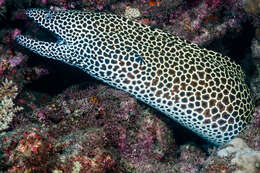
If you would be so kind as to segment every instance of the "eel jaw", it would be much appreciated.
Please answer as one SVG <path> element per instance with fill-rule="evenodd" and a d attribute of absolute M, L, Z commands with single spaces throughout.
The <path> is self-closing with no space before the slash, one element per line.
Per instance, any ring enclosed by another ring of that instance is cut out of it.
<path fill-rule="evenodd" d="M 57 43 L 51 42 L 41 41 L 30 38 L 27 36 L 21 35 L 17 35 L 16 37 L 16 41 L 19 45 L 23 46 L 37 54 L 38 54 L 45 57 L 49 58 L 58 59 L 53 56 L 58 54 L 56 53 L 58 53 L 56 48 L 65 49 L 66 49 L 67 45 L 65 44 L 61 44 L 61 42 L 55 42 Z"/>
<path fill-rule="evenodd" d="M 44 9 L 40 9 L 30 8 L 25 11 L 26 16 L 30 19 L 35 23 L 41 27 L 48 30 L 51 34 L 53 34 L 57 41 L 56 43 L 60 44 L 64 44 L 66 43 L 66 39 L 64 34 L 63 34 L 63 37 L 61 33 L 66 33 L 62 28 L 63 28 L 63 23 L 57 18 L 59 18 L 62 11 L 55 11 Z M 41 44 L 45 42 L 39 41 L 37 41 L 30 38 L 22 35 L 18 35 L 16 38 L 17 42 L 22 45 L 30 49 L 31 47 L 29 46 L 33 43 L 37 43 L 37 42 Z M 55 28 L 59 28 L 58 30 Z"/>
<path fill-rule="evenodd" d="M 30 8 L 32 9 L 27 9 L 25 12 L 27 17 L 30 19 L 32 19 L 34 23 L 38 24 L 39 26 L 44 28 L 51 32 L 58 41 L 56 42 L 65 42 L 66 38 L 63 36 L 62 36 L 61 32 L 65 33 L 63 29 L 60 28 L 63 28 L 63 23 L 57 18 L 59 18 L 62 11 L 55 11 L 43 9 L 38 9 Z M 55 28 L 59 28 L 58 30 Z"/>
<path fill-rule="evenodd" d="M 49 42 L 45 41 L 37 40 L 34 39 L 24 35 L 17 35 L 16 37 L 16 41 L 19 45 L 23 46 L 37 54 L 38 54 L 45 57 L 50 58 L 61 60 L 63 60 L 67 58 L 65 57 L 60 56 L 62 55 L 61 50 L 65 50 L 69 48 L 67 43 L 66 45 L 66 38 L 57 33 L 54 28 L 55 26 L 54 22 L 55 22 L 57 16 L 57 12 L 41 9 L 27 9 L 25 14 L 37 24 L 51 32 L 56 38 L 58 40 L 55 42 Z"/>

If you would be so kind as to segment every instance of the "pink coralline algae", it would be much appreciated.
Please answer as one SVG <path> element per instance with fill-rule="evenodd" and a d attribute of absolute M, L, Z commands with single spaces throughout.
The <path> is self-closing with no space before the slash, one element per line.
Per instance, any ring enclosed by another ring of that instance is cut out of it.
<path fill-rule="evenodd" d="M 66 90 L 61 94 L 52 99 L 49 103 L 35 108 L 32 112 L 27 112 L 25 116 L 34 121 L 30 124 L 17 124 L 15 129 L 10 133 L 1 136 L 0 150 L 4 153 L 2 158 L 2 164 L 5 170 L 21 172 L 32 171 L 45 172 L 43 171 L 55 172 L 53 171 L 71 172 L 77 169 L 83 172 L 125 172 L 129 171 L 139 173 L 139 172 L 148 173 L 155 171 L 164 173 L 173 172 L 193 173 L 202 172 L 208 173 L 222 171 L 230 171 L 235 169 L 221 160 L 216 160 L 216 156 L 208 157 L 204 151 L 192 144 L 177 145 L 173 136 L 174 131 L 170 130 L 166 123 L 157 117 L 155 112 L 144 105 L 141 105 L 134 99 L 124 92 L 100 84 L 92 86 L 82 85 L 72 87 Z M 243 136 L 256 148 L 260 148 L 257 133 L 253 132 L 255 136 Z M 207 159 L 214 160 L 211 162 Z"/>
<path fill-rule="evenodd" d="M 181 1 L 177 0 L 161 1 L 156 1 L 144 0 L 142 1 L 135 1 L 132 3 L 127 2 L 123 3 L 123 2 L 112 4 L 111 7 L 116 13 L 124 16 L 124 12 L 129 8 L 134 8 L 139 10 L 140 16 L 134 19 L 144 24 L 149 25 L 154 27 L 158 27 L 168 32 L 190 41 L 196 43 L 200 45 L 204 45 L 209 44 L 212 40 L 220 38 L 224 36 L 228 31 L 232 31 L 235 33 L 239 33 L 243 27 L 240 25 L 251 17 L 243 11 L 243 5 L 242 0 L 230 0 L 226 1 L 222 0 L 195 0 Z M 252 24 L 256 25 L 259 21 L 256 17 L 252 23 Z M 150 5 L 155 3 L 157 5 Z"/>
<path fill-rule="evenodd" d="M 31 128 L 26 130 L 18 131 L 1 138 L 1 149 L 3 153 L 3 156 L 1 160 L 1 165 L 8 165 L 8 172 L 40 172 L 43 170 L 48 170 L 48 160 L 51 159 L 52 153 L 57 152 L 51 137 L 43 136 L 48 134 L 43 134 L 38 128 L 37 128 Z"/>
<path fill-rule="evenodd" d="M 47 2 L 47 0 L 41 0 L 41 1 L 42 4 L 46 4 Z"/>
<path fill-rule="evenodd" d="M 3 5 L 4 1 L 5 0 L 0 0 L 0 6 Z"/>
<path fill-rule="evenodd" d="M 23 54 L 14 52 L 12 50 L 8 49 L 7 49 L 2 45 L 0 45 L 0 51 L 1 49 L 0 58 L 0 76 L 2 76 L 9 73 L 13 74 L 18 69 L 14 68 L 19 65 L 24 61 L 26 57 Z"/>
<path fill-rule="evenodd" d="M 9 47 L 4 44 L 0 44 L 0 77 L 4 77 L 13 80 L 17 82 L 20 87 L 24 84 L 37 79 L 49 73 L 48 70 L 42 67 L 34 67 L 32 68 L 27 66 L 27 64 L 28 56 L 24 55 L 23 53 L 14 51 L 11 47 L 12 46 Z M 7 45 L 11 44 L 11 40 L 9 44 L 9 39 L 7 39 Z M 20 31 L 14 31 L 13 34 L 18 34 L 16 33 Z"/>
<path fill-rule="evenodd" d="M 49 172 L 58 171 L 71 172 L 75 169 L 77 164 L 82 165 L 78 168 L 82 172 L 104 172 L 111 169 L 115 166 L 115 156 L 112 155 L 103 148 L 104 144 L 100 130 L 95 130 L 93 129 L 84 133 L 77 132 L 74 134 L 68 134 L 71 136 L 62 135 L 60 138 L 56 135 L 51 134 L 54 129 L 56 128 L 46 129 L 41 128 L 35 125 L 18 129 L 14 132 L 4 136 L 1 139 L 0 147 L 3 154 L 0 164 L 4 166 L 8 172 Z M 68 138 L 71 140 L 66 140 Z"/>
<path fill-rule="evenodd" d="M 59 10 L 63 9 L 61 10 L 73 9 L 77 6 L 80 5 L 80 1 L 78 0 L 73 1 L 69 0 L 38 0 L 38 5 L 45 6 L 51 7 L 50 8 L 50 9 L 55 10 Z"/>
<path fill-rule="evenodd" d="M 12 58 L 9 59 L 8 63 L 9 63 L 11 68 L 16 66 L 20 64 L 24 59 L 25 58 L 24 55 L 23 55 L 20 53 L 16 54 L 18 55 L 12 57 Z"/>
<path fill-rule="evenodd" d="M 184 12 L 182 6 L 172 13 L 171 17 L 170 22 L 173 26 L 167 26 L 168 31 L 183 38 L 191 41 L 198 44 L 203 44 L 207 43 L 211 40 L 223 36 L 228 30 L 232 30 L 239 31 L 239 28 L 241 28 L 240 23 L 247 17 L 241 10 L 242 6 L 240 1 L 207 0 L 208 1 L 202 1 L 198 4 L 196 8 L 187 8 Z M 225 9 L 229 9 L 229 13 L 221 14 L 218 12 Z"/>
<path fill-rule="evenodd" d="M 124 169 L 131 165 L 132 169 L 138 169 L 140 163 L 144 164 L 148 162 L 156 162 L 160 163 L 165 154 L 176 149 L 176 145 L 171 132 L 163 121 L 157 118 L 152 111 L 148 108 L 143 109 L 133 98 L 121 91 L 110 88 L 106 86 L 98 85 L 99 86 L 83 89 L 76 87 L 70 88 L 53 100 L 50 104 L 34 109 L 33 113 L 29 113 L 24 117 L 31 117 L 36 124 L 27 126 L 17 124 L 16 129 L 13 133 L 5 135 L 2 139 L 4 140 L 0 148 L 5 153 L 3 159 L 6 169 L 12 171 L 26 171 L 30 170 L 41 171 L 45 169 L 51 170 L 70 171 L 78 164 L 80 170 L 84 172 L 104 172 L 110 170 L 118 171 L 118 165 L 116 163 L 120 162 L 120 158 L 124 163 L 120 169 Z M 38 166 L 29 161 L 34 158 Z M 127 106 L 120 106 L 122 104 Z M 48 153 L 48 160 L 46 153 Z M 21 161 L 17 163 L 20 158 Z"/>
<path fill-rule="evenodd" d="M 206 156 L 204 152 L 198 148 L 192 145 L 187 145 L 189 144 L 181 146 L 179 153 L 180 153 L 179 162 L 177 163 L 180 168 L 180 172 L 186 173 L 195 173 L 199 172 L 201 165 L 205 162 L 206 158 Z"/>

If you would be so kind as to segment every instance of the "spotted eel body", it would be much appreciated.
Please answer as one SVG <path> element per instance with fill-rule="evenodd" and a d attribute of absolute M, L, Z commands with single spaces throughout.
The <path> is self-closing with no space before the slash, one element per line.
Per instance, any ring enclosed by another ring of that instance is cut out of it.
<path fill-rule="evenodd" d="M 77 11 L 54 11 L 39 9 L 30 9 L 25 11 L 28 17 L 33 19 L 36 23 L 54 33 L 59 38 L 57 42 L 47 42 L 35 40 L 19 34 L 16 39 L 19 44 L 42 56 L 62 61 L 73 66 L 80 68 L 92 76 L 110 85 L 123 90 L 133 95 L 138 99 L 160 111 L 189 129 L 211 142 L 217 145 L 221 145 L 229 141 L 240 132 L 251 119 L 254 108 L 254 101 L 253 96 L 245 81 L 245 75 L 240 66 L 231 61 L 229 57 L 225 57 L 219 53 L 204 49 L 170 34 L 113 14 Z"/>

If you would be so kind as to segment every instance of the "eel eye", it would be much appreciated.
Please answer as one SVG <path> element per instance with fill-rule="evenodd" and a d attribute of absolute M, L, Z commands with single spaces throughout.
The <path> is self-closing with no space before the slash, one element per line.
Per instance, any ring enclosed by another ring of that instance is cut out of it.
<path fill-rule="evenodd" d="M 51 22 L 53 19 L 54 18 L 52 14 L 48 13 L 44 15 L 44 19 L 48 21 L 49 22 Z"/>

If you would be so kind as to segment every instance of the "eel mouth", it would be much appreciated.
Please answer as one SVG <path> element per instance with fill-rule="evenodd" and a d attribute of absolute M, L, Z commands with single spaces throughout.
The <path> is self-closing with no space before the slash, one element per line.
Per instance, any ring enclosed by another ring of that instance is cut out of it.
<path fill-rule="evenodd" d="M 65 44 L 65 38 L 64 38 L 56 32 L 55 31 L 51 26 L 55 26 L 54 24 L 55 20 L 54 15 L 55 11 L 51 11 L 43 9 L 34 9 L 33 8 L 25 10 L 25 13 L 29 20 L 33 22 L 33 26 L 31 27 L 39 28 L 39 33 L 35 32 L 36 37 L 31 37 L 33 36 L 25 34 L 27 35 L 20 34 L 16 36 L 16 41 L 23 46 L 22 41 L 28 40 L 27 41 L 33 40 L 36 42 L 42 42 L 40 41 L 46 42 L 60 44 Z"/>

